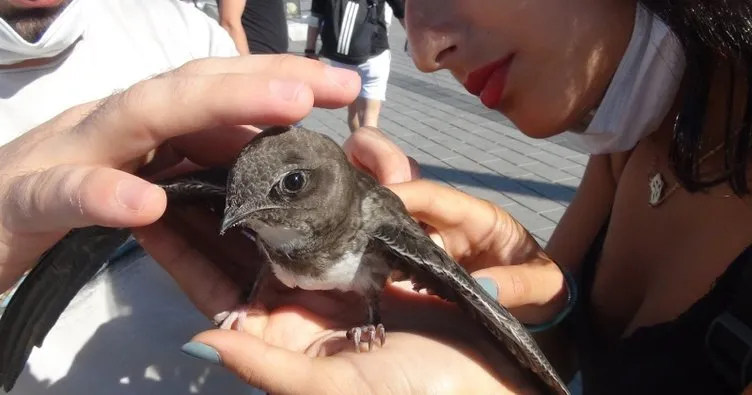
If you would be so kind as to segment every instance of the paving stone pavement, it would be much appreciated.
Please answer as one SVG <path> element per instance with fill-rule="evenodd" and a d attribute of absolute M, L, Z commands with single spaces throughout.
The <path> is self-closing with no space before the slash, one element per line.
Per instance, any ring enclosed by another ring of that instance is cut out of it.
<path fill-rule="evenodd" d="M 496 112 L 486 109 L 477 98 L 465 92 L 463 87 L 445 71 L 429 74 L 419 72 L 404 51 L 405 33 L 395 18 L 390 33 L 390 45 L 392 49 L 392 63 L 386 100 L 380 116 L 379 127 L 408 154 L 420 163 L 422 176 L 449 185 L 502 206 L 527 228 L 542 245 L 546 244 L 556 224 L 571 200 L 583 174 L 587 156 L 566 146 L 562 138 L 543 140 L 526 137 L 508 120 Z M 346 109 L 316 109 L 303 121 L 305 126 L 326 134 L 341 143 L 349 134 L 346 119 Z M 305 42 L 291 42 L 290 51 L 302 54 Z M 301 8 L 304 14 L 310 9 L 310 1 L 303 1 Z"/>

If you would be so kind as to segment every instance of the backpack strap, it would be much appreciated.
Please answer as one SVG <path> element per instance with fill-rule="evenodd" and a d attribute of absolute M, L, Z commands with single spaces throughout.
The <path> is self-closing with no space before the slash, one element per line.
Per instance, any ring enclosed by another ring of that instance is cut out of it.
<path fill-rule="evenodd" d="M 739 271 L 741 275 L 735 283 L 729 304 L 726 309 L 713 320 L 708 328 L 705 339 L 705 345 L 711 361 L 716 371 L 726 378 L 729 384 L 740 392 L 752 382 L 752 245 L 742 254 L 735 263 L 742 265 Z"/>

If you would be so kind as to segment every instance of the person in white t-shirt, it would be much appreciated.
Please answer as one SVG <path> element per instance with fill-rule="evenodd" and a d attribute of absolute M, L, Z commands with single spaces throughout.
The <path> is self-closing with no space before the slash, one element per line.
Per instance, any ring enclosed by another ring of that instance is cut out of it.
<path fill-rule="evenodd" d="M 0 134 L 0 144 L 5 144 L 72 106 L 109 96 L 142 80 L 175 68 L 193 59 L 214 56 L 224 57 L 237 55 L 233 41 L 216 22 L 191 5 L 174 0 L 40 0 L 33 2 L 0 0 Z M 120 394 L 253 393 L 253 389 L 222 368 L 211 367 L 183 355 L 179 349 L 192 335 L 211 326 L 210 321 L 198 312 L 171 278 L 139 248 L 115 262 L 73 301 L 47 337 L 42 347 L 34 349 L 12 394 Z"/>

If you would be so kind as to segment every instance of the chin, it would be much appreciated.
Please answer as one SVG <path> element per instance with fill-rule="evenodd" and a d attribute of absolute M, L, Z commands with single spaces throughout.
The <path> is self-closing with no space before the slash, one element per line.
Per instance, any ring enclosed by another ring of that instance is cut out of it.
<path fill-rule="evenodd" d="M 528 105 L 521 100 L 515 100 L 511 97 L 505 97 L 496 108 L 497 111 L 506 117 L 524 134 L 529 137 L 537 139 L 544 139 L 552 137 L 567 131 L 571 125 L 574 125 L 571 114 L 564 114 L 560 117 L 551 116 L 551 114 L 562 114 L 561 109 L 546 109 L 545 107 Z"/>
<path fill-rule="evenodd" d="M 565 132 L 568 128 L 563 127 L 561 122 L 549 118 L 541 117 L 539 111 L 535 114 L 525 113 L 527 114 L 519 114 L 512 111 L 508 113 L 501 113 L 504 115 L 518 128 L 520 132 L 529 137 L 537 139 L 544 139 L 552 137 Z"/>

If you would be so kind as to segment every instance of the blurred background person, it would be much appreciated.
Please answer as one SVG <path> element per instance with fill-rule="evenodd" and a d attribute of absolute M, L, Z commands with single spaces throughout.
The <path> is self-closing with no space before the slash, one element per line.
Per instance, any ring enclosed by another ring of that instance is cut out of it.
<path fill-rule="evenodd" d="M 388 40 L 388 30 L 393 14 L 404 27 L 404 0 L 388 0 L 384 1 L 368 0 L 312 0 L 311 13 L 305 55 L 310 58 L 324 57 L 330 60 L 332 66 L 349 69 L 358 72 L 361 78 L 362 87 L 358 98 L 348 106 L 348 125 L 351 133 L 362 126 L 377 127 L 382 103 L 386 100 L 386 93 L 391 64 L 391 53 Z M 317 56 L 316 45 L 319 35 L 323 46 Z M 389 7 L 389 18 L 387 19 L 386 7 Z"/>
<path fill-rule="evenodd" d="M 288 52 L 288 30 L 284 4 L 283 0 L 218 0 L 219 22 L 232 38 L 240 54 L 280 54 Z"/>

